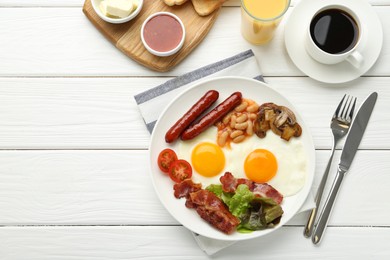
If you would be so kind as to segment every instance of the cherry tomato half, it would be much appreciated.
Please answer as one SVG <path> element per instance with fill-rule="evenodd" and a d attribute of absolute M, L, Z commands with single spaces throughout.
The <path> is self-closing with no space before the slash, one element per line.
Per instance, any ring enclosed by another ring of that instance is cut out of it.
<path fill-rule="evenodd" d="M 161 151 L 158 157 L 158 165 L 161 171 L 165 172 L 163 173 L 168 173 L 171 165 L 172 165 L 172 163 L 176 161 L 178 158 L 175 152 L 171 149 L 168 148 Z"/>
<path fill-rule="evenodd" d="M 179 183 L 184 180 L 192 177 L 192 168 L 190 164 L 185 160 L 179 159 L 172 163 L 172 164 L 169 170 L 169 175 L 171 179 L 175 182 Z"/>

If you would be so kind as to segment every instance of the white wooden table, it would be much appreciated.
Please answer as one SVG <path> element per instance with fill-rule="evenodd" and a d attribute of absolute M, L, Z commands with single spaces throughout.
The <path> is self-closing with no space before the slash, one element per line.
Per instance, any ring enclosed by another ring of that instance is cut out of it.
<path fill-rule="evenodd" d="M 147 147 L 150 138 L 134 101 L 133 95 L 181 74 L 252 48 L 268 83 L 288 97 L 301 113 L 311 130 L 316 148 L 317 163 L 314 187 L 318 185 L 328 157 L 331 143 L 329 121 L 337 104 L 345 92 L 357 96 L 360 103 L 370 92 L 377 91 L 380 97 L 350 172 L 345 180 L 323 241 L 318 247 L 302 236 L 305 214 L 298 215 L 286 226 L 266 237 L 236 244 L 218 253 L 214 258 L 223 259 L 299 259 L 390 259 L 390 129 L 390 0 L 370 0 L 382 23 L 384 31 L 383 49 L 377 63 L 362 77 L 350 83 L 330 86 L 308 78 L 295 67 L 285 50 L 282 23 L 274 40 L 266 46 L 253 46 L 244 41 L 240 34 L 240 20 L 239 1 L 231 0 L 226 3 L 216 23 L 204 41 L 175 69 L 166 73 L 158 73 L 142 67 L 124 55 L 113 46 L 94 28 L 81 11 L 83 0 L 0 0 L 0 259 L 205 259 L 209 258 L 196 244 L 190 232 L 173 219 L 160 203 L 152 187 L 148 169 Z M 334 166 L 330 173 L 332 179 L 336 170 Z M 297 2 L 293 1 L 287 17 Z"/>

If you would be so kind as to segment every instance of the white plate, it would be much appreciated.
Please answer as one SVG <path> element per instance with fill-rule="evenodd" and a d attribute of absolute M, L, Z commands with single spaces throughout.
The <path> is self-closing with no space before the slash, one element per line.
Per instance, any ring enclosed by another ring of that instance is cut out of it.
<path fill-rule="evenodd" d="M 327 83 L 342 83 L 354 80 L 362 75 L 370 69 L 377 59 L 380 53 L 382 47 L 383 37 L 382 25 L 377 15 L 369 3 L 364 0 L 302 0 L 295 6 L 285 24 L 285 43 L 289 56 L 295 64 L 303 73 L 316 80 Z M 347 61 L 332 65 L 323 64 L 316 61 L 306 52 L 304 45 L 304 41 L 309 23 L 312 17 L 318 10 L 327 5 L 333 4 L 340 4 L 349 7 L 361 20 L 361 24 L 366 36 L 358 50 L 364 58 L 364 63 L 360 68 L 356 68 Z"/>
<path fill-rule="evenodd" d="M 306 200 L 313 182 L 315 158 L 315 152 L 312 138 L 307 128 L 299 114 L 290 102 L 280 94 L 271 88 L 266 84 L 256 80 L 239 77 L 222 77 L 201 82 L 195 85 L 174 99 L 163 112 L 159 118 L 153 132 L 149 149 L 150 153 L 150 157 L 151 175 L 153 184 L 158 196 L 165 207 L 176 220 L 195 233 L 214 239 L 235 241 L 238 240 L 244 240 L 262 236 L 271 232 L 280 227 L 292 218 L 298 211 Z M 225 234 L 212 227 L 199 216 L 194 209 L 189 209 L 184 206 L 185 199 L 176 199 L 173 194 L 173 183 L 168 176 L 162 173 L 159 169 L 157 163 L 158 154 L 164 149 L 170 147 L 165 141 L 165 134 L 170 127 L 202 96 L 210 89 L 219 90 L 219 102 L 230 96 L 233 92 L 240 91 L 244 97 L 252 99 L 260 104 L 267 102 L 273 102 L 279 105 L 283 105 L 288 107 L 295 112 L 298 121 L 302 127 L 303 131 L 301 137 L 304 144 L 304 148 L 308 159 L 307 175 L 307 179 L 304 186 L 300 192 L 293 196 L 285 198 L 282 204 L 284 212 L 281 222 L 276 228 L 253 232 L 248 234 L 244 234 L 236 232 L 230 235 Z"/>

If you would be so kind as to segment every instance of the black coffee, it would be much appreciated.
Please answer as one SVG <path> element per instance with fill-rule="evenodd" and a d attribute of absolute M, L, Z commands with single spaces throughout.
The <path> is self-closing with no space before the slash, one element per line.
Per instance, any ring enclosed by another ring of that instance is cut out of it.
<path fill-rule="evenodd" d="M 328 9 L 319 13 L 315 16 L 311 22 L 310 27 L 310 33 L 313 40 L 318 47 L 324 51 L 331 54 L 340 54 L 348 51 L 352 49 L 355 45 L 358 39 L 359 35 L 359 31 L 358 26 L 355 20 L 347 13 L 339 9 Z"/>

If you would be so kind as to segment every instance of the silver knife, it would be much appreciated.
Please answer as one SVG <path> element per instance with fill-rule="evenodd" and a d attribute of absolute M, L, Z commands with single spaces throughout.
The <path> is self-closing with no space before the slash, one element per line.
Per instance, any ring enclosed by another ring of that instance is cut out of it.
<path fill-rule="evenodd" d="M 368 123 L 376 102 L 378 94 L 375 92 L 368 96 L 361 106 L 353 122 L 342 151 L 340 162 L 338 166 L 337 173 L 329 194 L 319 218 L 318 223 L 315 230 L 312 238 L 312 242 L 317 245 L 321 240 L 323 236 L 330 215 L 341 184 L 346 173 L 349 169 L 357 151 Z"/>

